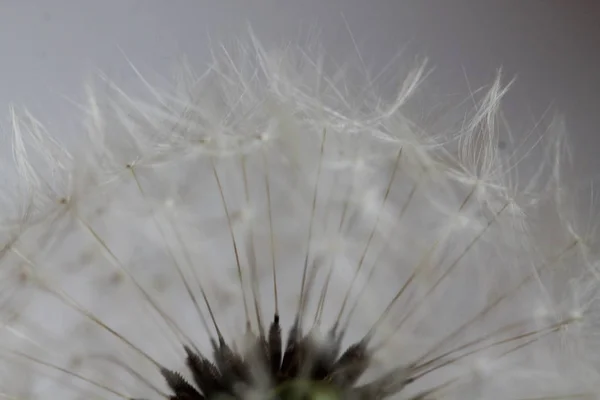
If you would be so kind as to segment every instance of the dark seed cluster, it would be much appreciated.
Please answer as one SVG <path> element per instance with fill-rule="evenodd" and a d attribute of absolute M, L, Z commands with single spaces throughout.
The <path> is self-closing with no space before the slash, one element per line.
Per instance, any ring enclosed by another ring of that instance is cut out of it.
<path fill-rule="evenodd" d="M 336 334 L 334 328 L 329 332 L 325 341 L 314 341 L 309 334 L 302 334 L 298 318 L 290 329 L 287 341 L 283 349 L 279 316 L 275 315 L 268 332 L 254 337 L 252 346 L 243 355 L 233 350 L 220 335 L 217 340 L 212 340 L 213 362 L 198 351 L 185 346 L 187 367 L 193 377 L 194 385 L 189 382 L 179 373 L 164 368 L 161 372 L 172 392 L 169 400 L 181 400 L 244 399 L 251 390 L 256 388 L 256 368 L 263 369 L 270 386 L 264 390 L 264 399 L 283 400 L 304 400 L 315 399 L 340 400 L 344 399 L 359 400 L 383 399 L 397 392 L 408 383 L 407 379 L 399 382 L 389 377 L 379 379 L 367 384 L 357 385 L 359 379 L 370 365 L 371 360 L 366 338 L 341 351 L 341 335 Z"/>

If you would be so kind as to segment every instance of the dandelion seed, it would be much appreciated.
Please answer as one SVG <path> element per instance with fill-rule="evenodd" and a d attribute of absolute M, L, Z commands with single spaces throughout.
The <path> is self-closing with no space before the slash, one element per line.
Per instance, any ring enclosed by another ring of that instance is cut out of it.
<path fill-rule="evenodd" d="M 110 82 L 105 102 L 89 86 L 84 143 L 65 150 L 33 117 L 12 112 L 17 189 L 6 188 L 0 295 L 0 396 L 11 399 L 94 398 L 198 400 L 224 398 L 247 399 L 546 399 L 599 397 L 597 344 L 598 264 L 592 217 L 583 225 L 563 194 L 563 138 L 548 135 L 531 146 L 516 144 L 498 121 L 500 100 L 508 88 L 499 76 L 476 105 L 469 122 L 445 127 L 443 134 L 428 130 L 410 116 L 409 106 L 428 70 L 421 64 L 399 85 L 397 97 L 388 102 L 373 92 L 373 80 L 362 85 L 323 73 L 325 59 L 317 62 L 301 51 L 266 52 L 254 38 L 251 46 L 239 46 L 236 54 L 223 49 L 206 73 L 197 77 L 187 65 L 172 92 L 156 89 L 135 69 L 154 104 L 132 97 Z M 533 148 L 542 152 L 539 172 L 525 182 L 519 180 L 520 165 Z M 500 149 L 505 148 L 526 150 L 503 156 Z"/>

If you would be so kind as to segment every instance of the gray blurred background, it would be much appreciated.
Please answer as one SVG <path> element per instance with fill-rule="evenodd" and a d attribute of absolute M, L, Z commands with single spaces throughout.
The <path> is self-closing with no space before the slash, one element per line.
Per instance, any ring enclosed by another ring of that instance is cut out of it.
<path fill-rule="evenodd" d="M 600 118 L 600 1 L 572 0 L 278 0 L 0 0 L 0 115 L 6 115 L 9 103 L 26 106 L 57 135 L 77 129 L 77 110 L 64 98 L 81 99 L 85 81 L 100 69 L 119 82 L 136 79 L 123 54 L 143 70 L 166 74 L 184 53 L 196 66 L 209 61 L 209 39 L 214 42 L 245 34 L 249 23 L 265 44 L 296 40 L 318 30 L 320 40 L 329 51 L 342 58 L 354 56 L 353 36 L 368 67 L 376 71 L 382 68 L 402 49 L 409 59 L 414 55 L 426 56 L 436 68 L 435 82 L 440 91 L 467 96 L 469 84 L 475 88 L 491 82 L 498 67 L 502 66 L 506 78 L 518 77 L 505 104 L 515 120 L 528 119 L 531 125 L 543 117 L 546 111 L 564 113 L 577 157 L 577 168 L 586 178 L 595 177 L 600 161 L 596 155 L 600 148 L 599 126 Z"/>

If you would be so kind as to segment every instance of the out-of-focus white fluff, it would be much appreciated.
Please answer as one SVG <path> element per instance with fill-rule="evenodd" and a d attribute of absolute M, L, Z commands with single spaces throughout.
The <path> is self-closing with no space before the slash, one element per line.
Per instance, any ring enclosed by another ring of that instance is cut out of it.
<path fill-rule="evenodd" d="M 324 334 L 341 317 L 339 326 L 348 328 L 344 343 L 356 342 L 374 327 L 372 346 L 376 359 L 365 380 L 393 370 L 419 379 L 391 397 L 408 399 L 423 391 L 425 398 L 461 399 L 598 398 L 598 264 L 593 220 L 577 206 L 562 177 L 565 150 L 564 137 L 555 133 L 499 151 L 499 140 L 518 143 L 505 130 L 498 109 L 506 88 L 499 77 L 478 100 L 471 113 L 455 124 L 411 119 L 431 112 L 416 100 L 428 68 L 420 65 L 401 82 L 394 100 L 378 96 L 371 81 L 349 81 L 341 70 L 328 71 L 328 60 L 310 57 L 294 48 L 269 53 L 255 43 L 215 56 L 214 64 L 201 76 L 184 67 L 173 90 L 163 90 L 146 83 L 147 98 L 133 98 L 108 81 L 109 94 L 99 97 L 91 85 L 85 111 L 85 139 L 64 148 L 30 115 L 12 110 L 14 161 L 18 178 L 3 189 L 0 393 L 10 399 L 161 397 L 167 390 L 151 358 L 168 368 L 184 372 L 183 344 L 189 341 L 209 353 L 209 335 L 215 335 L 200 288 L 205 291 L 225 338 L 242 345 L 247 320 L 258 333 L 257 319 L 268 325 L 277 305 L 286 331 L 301 306 L 305 330 L 316 324 Z M 539 166 L 523 180 L 520 166 L 534 162 Z M 276 271 L 277 297 L 275 302 L 272 271 Z"/>

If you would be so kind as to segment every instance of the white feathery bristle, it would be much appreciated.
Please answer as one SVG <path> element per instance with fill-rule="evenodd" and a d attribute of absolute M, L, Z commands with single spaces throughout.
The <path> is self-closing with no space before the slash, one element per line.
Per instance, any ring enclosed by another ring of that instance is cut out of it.
<path fill-rule="evenodd" d="M 420 87 L 429 70 L 421 63 L 399 84 L 396 97 L 387 100 L 376 93 L 377 81 L 345 78 L 326 57 L 310 57 L 299 47 L 266 52 L 255 39 L 231 52 L 221 50 L 205 73 L 199 75 L 184 65 L 172 89 L 155 88 L 135 69 L 149 96 L 135 98 L 103 76 L 109 92 L 99 95 L 93 84 L 87 86 L 82 133 L 76 144 L 60 144 L 32 115 L 12 109 L 13 164 L 5 166 L 7 181 L 1 200 L 3 206 L 0 261 L 0 397 L 11 399 L 145 398 L 201 399 L 179 395 L 164 370 L 175 371 L 202 392 L 186 362 L 184 346 L 213 359 L 213 344 L 222 336 L 233 350 L 248 355 L 255 337 L 266 334 L 275 314 L 280 317 L 284 343 L 296 320 L 313 349 L 328 349 L 332 327 L 344 350 L 357 342 L 367 345 L 366 369 L 342 390 L 351 390 L 346 398 L 467 399 L 600 398 L 599 313 L 599 263 L 594 221 L 563 177 L 569 154 L 558 122 L 537 139 L 531 133 L 518 141 L 501 117 L 500 101 L 508 89 L 499 75 L 467 116 L 456 123 L 442 115 L 435 124 L 415 117 L 430 114 Z M 266 366 L 251 355 L 243 360 L 252 367 L 252 384 L 235 384 L 235 398 L 266 398 L 280 392 Z M 499 141 L 507 142 L 509 150 L 500 150 Z"/>

